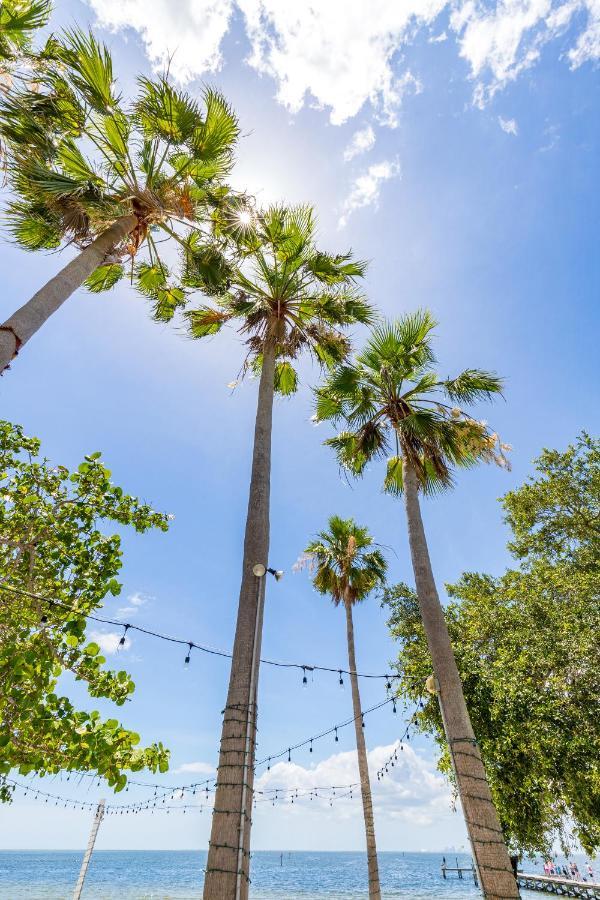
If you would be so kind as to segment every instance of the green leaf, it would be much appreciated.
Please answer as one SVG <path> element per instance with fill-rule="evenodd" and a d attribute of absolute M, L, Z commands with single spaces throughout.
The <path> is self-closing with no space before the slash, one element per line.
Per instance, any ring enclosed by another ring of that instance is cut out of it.
<path fill-rule="evenodd" d="M 111 289 L 121 280 L 125 273 L 124 267 L 116 263 L 101 265 L 88 278 L 84 283 L 90 292 L 97 293 Z"/>
<path fill-rule="evenodd" d="M 196 338 L 200 338 L 216 334 L 220 331 L 223 325 L 232 316 L 228 312 L 210 307 L 201 307 L 184 313 L 188 323 L 188 329 L 191 337 Z"/>
<path fill-rule="evenodd" d="M 275 391 L 286 397 L 297 392 L 298 382 L 297 374 L 289 361 L 283 361 L 276 364 L 275 368 L 274 385 Z"/>
<path fill-rule="evenodd" d="M 172 144 L 181 144 L 191 139 L 196 129 L 201 127 L 203 123 L 198 104 L 187 93 L 176 90 L 166 78 L 150 79 L 141 76 L 138 80 L 140 91 L 135 108 L 136 117 L 147 139 L 160 138 Z"/>

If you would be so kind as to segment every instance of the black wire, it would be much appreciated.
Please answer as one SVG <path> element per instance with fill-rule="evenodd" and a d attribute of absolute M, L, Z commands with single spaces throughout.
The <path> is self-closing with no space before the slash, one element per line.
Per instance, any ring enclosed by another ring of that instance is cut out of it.
<path fill-rule="evenodd" d="M 133 624 L 84 612 L 61 601 L 21 589 L 10 586 L 0 582 L 0 589 L 26 596 L 75 613 L 84 618 L 94 621 L 119 627 L 129 631 L 134 631 L 172 643 L 192 648 L 211 655 L 232 659 L 232 652 L 209 647 L 185 639 L 177 638 L 167 635 Z M 404 676 L 397 674 L 376 674 L 353 672 L 344 668 L 304 664 L 278 661 L 267 659 L 261 659 L 260 663 L 280 668 L 291 668 L 308 671 L 319 671 L 357 676 L 362 678 L 396 680 Z"/>

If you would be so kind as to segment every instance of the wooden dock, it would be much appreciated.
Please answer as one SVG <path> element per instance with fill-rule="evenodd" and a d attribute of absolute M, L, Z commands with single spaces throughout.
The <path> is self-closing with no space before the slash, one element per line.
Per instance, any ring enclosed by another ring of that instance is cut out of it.
<path fill-rule="evenodd" d="M 594 898 L 600 900 L 600 884 L 568 879 L 560 877 L 518 872 L 518 882 L 520 887 L 528 890 L 544 892 L 567 897 L 582 898 Z"/>
<path fill-rule="evenodd" d="M 473 865 L 467 867 L 458 865 L 458 858 L 456 867 L 448 866 L 444 858 L 441 867 L 442 878 L 447 879 L 447 873 L 456 873 L 459 879 L 463 880 L 463 873 L 470 875 L 472 875 L 475 885 L 477 885 L 477 876 L 476 871 Z"/>

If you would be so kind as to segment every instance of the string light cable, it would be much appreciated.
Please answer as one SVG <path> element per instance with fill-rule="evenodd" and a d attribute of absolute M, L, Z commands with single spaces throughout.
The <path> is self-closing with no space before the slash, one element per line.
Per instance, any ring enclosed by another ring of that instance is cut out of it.
<path fill-rule="evenodd" d="M 175 799 L 175 795 L 179 794 L 179 799 L 183 799 L 186 793 L 195 796 L 197 792 L 205 793 L 206 801 L 216 788 L 217 780 L 212 778 L 202 782 L 176 786 L 165 790 L 165 785 L 157 785 L 145 782 L 135 782 L 136 785 L 155 788 L 154 797 L 128 804 L 113 804 L 111 808 L 126 811 L 138 811 L 164 805 L 168 799 Z M 338 731 L 352 724 L 360 717 L 364 728 L 364 717 L 392 703 L 396 713 L 396 697 L 391 697 L 365 710 L 357 717 L 353 717 L 268 756 L 255 763 L 254 770 L 266 764 L 269 772 L 272 762 L 287 756 L 287 761 L 291 762 L 292 752 L 308 746 L 311 753 L 313 743 L 333 734 L 337 743 L 339 740 Z M 330 790 L 332 791 L 349 789 L 347 794 L 338 796 L 351 796 L 353 788 L 357 787 L 357 782 L 346 786 L 314 787 L 310 789 L 292 788 L 267 788 L 253 791 L 262 798 L 256 802 L 272 802 L 272 796 L 286 792 L 296 794 L 303 790 L 314 797 L 318 791 Z M 25 791 L 84 808 L 90 808 L 95 805 L 93 801 L 77 801 L 45 792 L 31 785 L 23 785 L 8 777 L 3 777 L 3 781 L 10 783 Z M 404 738 L 413 723 L 418 710 L 416 710 L 404 733 Z M 99 780 L 97 775 L 90 773 L 78 773 L 83 777 L 88 777 Z M 158 788 L 163 788 L 162 794 L 158 792 Z M 387 770 L 388 761 L 383 768 Z M 67 780 L 71 777 L 69 773 Z"/>
<path fill-rule="evenodd" d="M 184 661 L 185 666 L 190 665 L 192 649 L 208 654 L 232 659 L 232 653 L 226 650 L 210 647 L 191 640 L 174 637 L 148 628 L 119 620 L 87 613 L 62 601 L 18 588 L 0 582 L 0 590 L 16 593 L 76 614 L 91 621 L 114 626 L 124 630 L 119 642 L 120 648 L 125 645 L 128 632 L 133 631 L 161 640 L 188 648 Z M 360 678 L 386 680 L 386 689 L 391 690 L 393 682 L 404 676 L 400 674 L 386 673 L 379 674 L 373 673 L 353 672 L 340 666 L 327 666 L 283 661 L 261 658 L 260 663 L 274 667 L 300 670 L 303 674 L 303 685 L 307 684 L 306 672 L 320 671 L 339 675 L 339 686 L 344 686 L 343 676 L 355 675 Z M 47 617 L 42 615 L 42 624 L 46 625 Z"/>

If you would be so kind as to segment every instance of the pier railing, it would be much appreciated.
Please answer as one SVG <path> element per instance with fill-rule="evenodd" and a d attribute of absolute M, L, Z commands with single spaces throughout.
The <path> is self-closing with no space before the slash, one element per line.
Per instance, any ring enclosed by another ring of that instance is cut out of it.
<path fill-rule="evenodd" d="M 519 872 L 518 877 L 519 886 L 528 890 L 544 892 L 567 897 L 582 898 L 594 898 L 594 900 L 600 900 L 600 884 L 569 879 L 556 876 L 550 876 Z"/>

